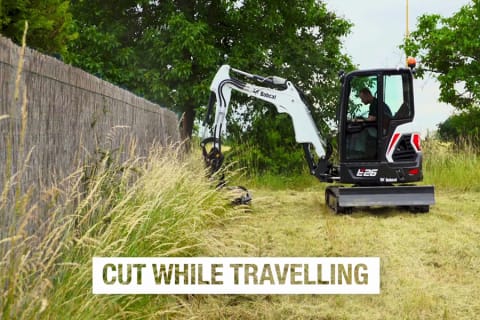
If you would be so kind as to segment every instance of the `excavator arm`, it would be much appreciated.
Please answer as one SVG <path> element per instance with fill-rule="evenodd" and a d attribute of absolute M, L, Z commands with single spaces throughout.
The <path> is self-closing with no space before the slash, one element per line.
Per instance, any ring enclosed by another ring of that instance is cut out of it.
<path fill-rule="evenodd" d="M 276 76 L 264 77 L 252 74 L 223 65 L 216 74 L 210 87 L 211 93 L 204 125 L 208 122 L 212 112 L 212 108 L 215 106 L 215 118 L 213 128 L 213 136 L 203 140 L 201 144 L 203 151 L 203 155 L 207 165 L 211 168 L 212 173 L 219 169 L 223 161 L 223 155 L 221 151 L 221 134 L 226 131 L 227 122 L 226 117 L 228 113 L 232 89 L 250 96 L 273 104 L 279 113 L 288 113 L 293 123 L 296 141 L 303 145 L 306 158 L 311 174 L 323 181 L 330 181 L 332 177 L 330 174 L 331 166 L 328 161 L 331 154 L 331 148 L 321 136 L 314 122 L 309 108 L 302 92 L 293 85 L 290 81 Z M 318 162 L 314 161 L 314 156 L 310 150 L 310 146 L 314 147 Z M 231 76 L 230 73 L 239 75 L 248 81 L 243 81 Z M 213 145 L 210 150 L 206 150 L 206 146 L 209 142 Z M 249 80 L 263 85 L 250 83 Z"/>

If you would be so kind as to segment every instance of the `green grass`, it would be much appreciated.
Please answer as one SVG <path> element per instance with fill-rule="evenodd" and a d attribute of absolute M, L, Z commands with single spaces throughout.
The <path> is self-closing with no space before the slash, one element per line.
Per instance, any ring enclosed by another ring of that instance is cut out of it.
<path fill-rule="evenodd" d="M 430 140 L 425 143 L 424 150 L 425 162 L 424 160 L 425 182 L 433 184 L 439 188 L 446 190 L 475 191 L 480 191 L 480 161 L 479 152 L 471 145 L 467 143 L 462 145 L 454 145 L 450 143 L 444 143 L 434 140 Z"/>
<path fill-rule="evenodd" d="M 188 302 L 179 296 L 127 296 L 93 295 L 91 285 L 91 265 L 93 256 L 197 256 L 214 255 L 222 244 L 214 242 L 208 230 L 218 224 L 242 217 L 244 210 L 230 207 L 228 197 L 215 190 L 215 183 L 207 180 L 198 154 L 187 156 L 177 148 L 152 149 L 147 159 L 136 159 L 134 141 L 120 149 L 131 156 L 122 163 L 110 150 L 103 150 L 103 156 L 94 163 L 83 166 L 69 176 L 58 181 L 55 185 L 36 190 L 29 186 L 22 185 L 25 166 L 29 166 L 28 153 L 20 151 L 17 158 L 17 166 L 13 164 L 13 144 L 15 140 L 11 122 L 10 131 L 7 135 L 7 161 L 0 201 L 0 216 L 7 225 L 1 225 L 0 254 L 0 319 L 104 319 L 157 318 L 164 316 L 189 314 Z M 0 115 L 0 121 L 9 121 L 11 114 L 16 114 L 16 108 L 21 108 L 21 132 L 18 140 L 19 150 L 23 150 L 27 121 L 28 107 L 25 88 L 21 94 L 18 84 L 22 74 L 26 27 L 20 56 L 13 102 L 9 115 Z"/>
<path fill-rule="evenodd" d="M 289 189 L 296 190 L 301 190 L 309 188 L 313 186 L 318 186 L 318 180 L 313 176 L 306 173 L 302 175 L 297 175 L 287 176 L 268 174 L 259 175 L 248 179 L 239 180 L 239 182 L 247 185 L 252 188 L 266 188 L 273 191 Z"/>

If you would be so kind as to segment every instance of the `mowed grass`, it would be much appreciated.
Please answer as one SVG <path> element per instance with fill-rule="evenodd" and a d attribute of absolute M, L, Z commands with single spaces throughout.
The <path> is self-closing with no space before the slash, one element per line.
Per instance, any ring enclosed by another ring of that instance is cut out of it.
<path fill-rule="evenodd" d="M 480 175 L 478 155 L 473 148 L 468 146 L 459 149 L 455 146 L 430 141 L 426 143 L 424 164 L 425 184 L 436 185 L 436 203 L 427 214 L 414 214 L 394 208 L 355 209 L 352 215 L 336 215 L 324 205 L 324 185 L 309 177 L 281 177 L 269 176 L 255 177 L 251 182 L 254 200 L 248 217 L 212 230 L 217 240 L 226 244 L 217 250 L 219 256 L 239 256 L 346 257 L 380 257 L 381 269 L 381 293 L 377 295 L 248 295 L 226 296 L 197 296 L 192 303 L 192 318 L 207 319 L 447 319 L 476 319 L 480 313 L 480 228 Z"/>
<path fill-rule="evenodd" d="M 437 190 L 437 202 L 429 214 L 415 214 L 390 208 L 379 208 L 367 210 L 355 210 L 352 215 L 335 215 L 325 207 L 323 200 L 323 184 L 303 190 L 284 189 L 273 192 L 267 188 L 253 190 L 255 196 L 251 214 L 240 221 L 210 230 L 217 240 L 227 244 L 217 250 L 219 256 L 263 256 L 360 257 L 365 256 L 380 257 L 381 269 L 381 293 L 377 295 L 252 295 L 230 296 L 198 296 L 192 303 L 192 318 L 215 319 L 475 319 L 480 312 L 480 283 L 478 279 L 480 272 L 480 198 L 478 193 L 448 192 Z"/>

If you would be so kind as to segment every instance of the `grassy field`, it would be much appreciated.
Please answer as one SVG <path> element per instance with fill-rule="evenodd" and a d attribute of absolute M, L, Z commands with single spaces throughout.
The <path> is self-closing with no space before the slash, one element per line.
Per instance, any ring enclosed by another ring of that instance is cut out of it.
<path fill-rule="evenodd" d="M 425 183 L 436 185 L 436 203 L 428 214 L 413 214 L 393 208 L 356 209 L 352 215 L 334 215 L 325 205 L 323 199 L 324 186 L 310 177 L 258 177 L 252 181 L 254 200 L 249 215 L 240 221 L 213 229 L 217 239 L 227 245 L 218 249 L 218 255 L 231 256 L 337 256 L 342 257 L 368 256 L 381 257 L 381 295 L 285 295 L 196 297 L 191 316 L 202 319 L 216 318 L 227 319 L 418 319 L 475 319 L 480 312 L 480 283 L 478 279 L 480 272 L 480 175 L 478 154 L 470 147 L 457 148 L 431 140 L 426 145 L 425 158 Z"/>
<path fill-rule="evenodd" d="M 480 284 L 477 280 L 480 273 L 480 198 L 478 193 L 448 192 L 437 190 L 437 203 L 428 214 L 417 215 L 392 209 L 358 210 L 347 216 L 337 216 L 324 207 L 322 185 L 301 190 L 287 188 L 273 192 L 268 188 L 254 189 L 255 201 L 247 218 L 214 229 L 215 238 L 227 244 L 218 250 L 218 255 L 233 256 L 375 256 L 381 258 L 381 295 L 354 295 L 338 296 L 294 295 L 199 297 L 195 299 L 191 316 L 203 319 L 216 318 L 231 319 L 281 319 L 474 319 L 480 312 L 480 302 L 477 298 L 480 293 Z"/>
<path fill-rule="evenodd" d="M 250 207 L 230 207 L 228 193 L 215 191 L 213 184 L 206 179 L 196 154 L 181 160 L 178 154 L 161 150 L 142 163 L 132 159 L 120 165 L 106 165 L 107 161 L 98 164 L 86 187 L 82 189 L 79 182 L 85 180 L 85 169 L 69 176 L 69 188 L 61 190 L 59 186 L 43 191 L 44 199 L 48 199 L 50 216 L 35 233 L 28 233 L 24 227 L 35 219 L 35 207 L 18 215 L 18 227 L 11 230 L 10 236 L 0 240 L 1 263 L 0 317 L 4 319 L 151 319 L 164 318 L 199 319 L 474 319 L 480 312 L 480 281 L 480 196 L 478 180 L 478 158 L 473 151 L 449 152 L 444 148 L 425 162 L 427 182 L 436 184 L 436 203 L 428 214 L 413 214 L 392 208 L 358 209 L 351 215 L 335 215 L 322 203 L 325 186 L 309 176 L 297 177 L 264 176 L 241 180 L 253 191 L 254 200 Z M 377 295 L 212 295 L 178 296 L 150 295 L 92 295 L 91 290 L 91 260 L 92 256 L 265 256 L 345 257 L 366 256 L 381 257 L 381 293 Z M 25 202 L 23 196 L 12 209 L 2 202 L 2 213 L 7 214 Z"/>

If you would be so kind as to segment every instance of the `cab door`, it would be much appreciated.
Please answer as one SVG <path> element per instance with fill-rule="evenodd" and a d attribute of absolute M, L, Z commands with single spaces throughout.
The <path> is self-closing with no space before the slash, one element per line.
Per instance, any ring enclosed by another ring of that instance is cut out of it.
<path fill-rule="evenodd" d="M 410 69 L 377 69 L 366 71 L 355 71 L 348 74 L 343 78 L 343 82 L 339 115 L 340 160 L 342 163 L 349 162 L 376 163 L 385 161 L 386 149 L 395 130 L 400 125 L 412 121 L 414 116 L 413 93 L 413 78 Z"/>

